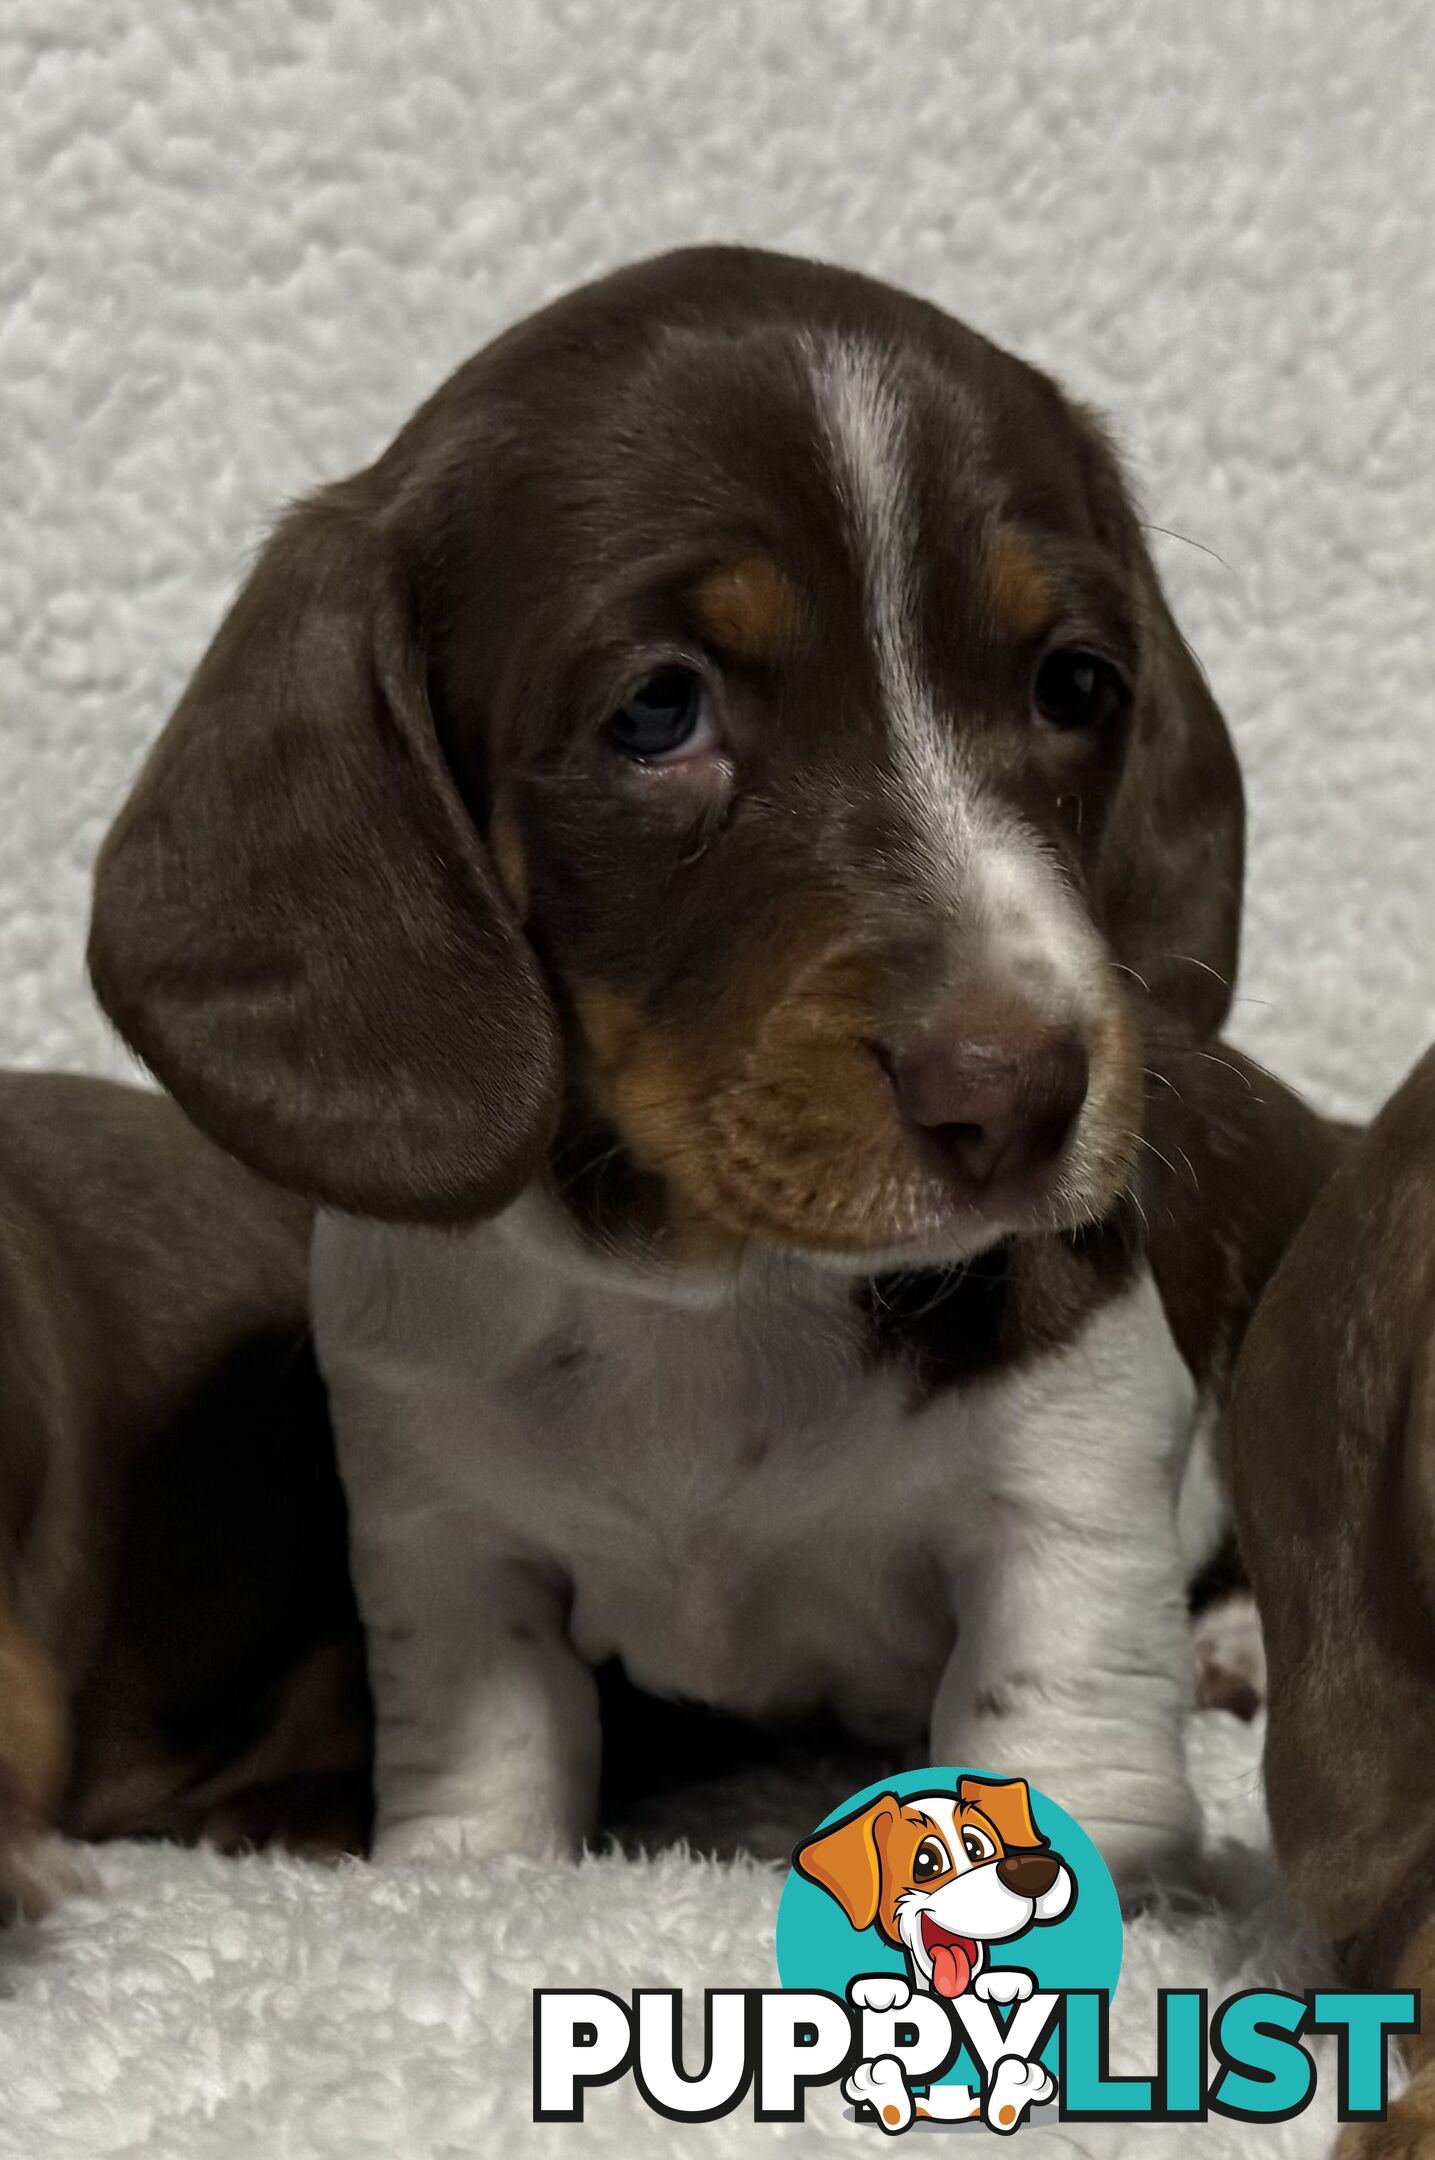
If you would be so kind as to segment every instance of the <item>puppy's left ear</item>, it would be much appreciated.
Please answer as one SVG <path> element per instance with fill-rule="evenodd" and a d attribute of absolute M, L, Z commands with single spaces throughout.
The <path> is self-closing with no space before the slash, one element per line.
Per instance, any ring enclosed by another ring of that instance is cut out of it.
<path fill-rule="evenodd" d="M 1216 1034 L 1228 1012 L 1238 961 L 1244 869 L 1244 797 L 1238 762 L 1223 715 L 1170 611 L 1112 445 L 1093 415 L 1072 407 L 1081 442 L 1088 497 L 1100 540 L 1124 563 L 1134 588 L 1141 654 L 1129 755 L 1106 830 L 1097 896 L 1100 916 L 1115 955 L 1147 985 L 1154 1003 L 1201 1039 Z"/>
<path fill-rule="evenodd" d="M 1041 1849 L 1048 1842 L 1038 1830 L 1031 1812 L 1029 1787 L 1025 1780 L 996 1781 L 964 1776 L 959 1783 L 959 1799 L 980 1809 L 995 1828 L 1006 1848 Z"/>

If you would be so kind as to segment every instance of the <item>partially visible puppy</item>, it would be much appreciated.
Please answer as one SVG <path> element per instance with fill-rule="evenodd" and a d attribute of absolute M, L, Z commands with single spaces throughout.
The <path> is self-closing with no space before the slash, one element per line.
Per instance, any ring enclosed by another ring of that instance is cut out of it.
<path fill-rule="evenodd" d="M 1196 1693 L 1200 1704 L 1250 1718 L 1266 1695 L 1263 1647 L 1240 1552 L 1232 1535 L 1223 1452 L 1223 1411 L 1244 1333 L 1269 1278 L 1321 1189 L 1358 1139 L 1358 1129 L 1319 1115 L 1279 1080 L 1223 1040 L 1208 1046 L 1170 1038 L 1151 1052 L 1141 1194 L 1156 1279 L 1178 1347 L 1200 1384 L 1199 1414 L 1180 1495 L 1178 1529 L 1183 1565 L 1195 1606 Z"/>
<path fill-rule="evenodd" d="M 1266 1631 L 1270 1688 L 1266 1780 L 1275 1842 L 1291 1894 L 1305 1921 L 1342 1952 L 1354 1981 L 1435 1990 L 1435 1050 L 1414 1071 L 1312 1209 L 1257 1311 L 1239 1363 L 1230 1415 L 1230 1449 L 1236 1517 Z M 1386 2124 L 1350 2125 L 1340 2151 L 1363 2157 L 1435 2154 L 1435 2019 L 1409 2046 L 1415 2079 Z"/>
<path fill-rule="evenodd" d="M 51 1834 L 209 1836 L 228 1846 L 285 1836 L 320 1845 L 363 1841 L 367 1790 L 367 1705 L 345 1562 L 343 1510 L 305 1318 L 309 1212 L 220 1155 L 165 1098 L 95 1080 L 51 1075 L 0 1075 L 0 1909 L 35 1915 L 75 1878 L 74 1864 Z"/>

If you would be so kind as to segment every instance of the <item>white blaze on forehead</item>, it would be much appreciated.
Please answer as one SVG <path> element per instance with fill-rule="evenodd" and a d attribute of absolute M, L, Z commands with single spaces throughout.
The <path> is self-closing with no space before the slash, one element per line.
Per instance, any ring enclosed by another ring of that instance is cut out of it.
<path fill-rule="evenodd" d="M 974 842 L 969 795 L 951 729 L 941 727 L 931 690 L 920 666 L 917 619 L 919 522 L 911 481 L 910 400 L 894 359 L 875 346 L 838 339 L 811 349 L 810 358 L 819 415 L 862 584 L 866 625 L 884 701 L 895 778 L 913 812 L 915 836 L 930 848 L 938 874 L 953 876 Z"/>
<path fill-rule="evenodd" d="M 913 486 L 910 402 L 898 363 L 881 349 L 852 339 L 810 345 L 808 359 L 833 472 L 862 580 L 866 625 L 884 701 L 894 785 L 900 790 L 934 893 L 972 926 L 991 973 L 1044 1005 L 1076 1017 L 1090 1011 L 1099 993 L 1102 945 L 1059 864 L 1014 812 L 986 797 L 963 761 L 952 716 L 942 714 L 921 666 L 917 614 L 921 534 Z"/>
<path fill-rule="evenodd" d="M 946 1843 L 956 1867 L 960 1870 L 970 1866 L 961 1841 L 962 1820 L 957 1799 L 950 1795 L 915 1795 L 903 1801 L 905 1807 L 927 1817 Z"/>
<path fill-rule="evenodd" d="M 929 688 L 922 678 L 916 655 L 916 572 L 918 521 L 910 484 L 907 400 L 891 360 L 875 348 L 848 342 L 835 342 L 813 353 L 818 408 L 863 586 L 868 631 L 895 735 L 905 741 L 935 728 Z"/>

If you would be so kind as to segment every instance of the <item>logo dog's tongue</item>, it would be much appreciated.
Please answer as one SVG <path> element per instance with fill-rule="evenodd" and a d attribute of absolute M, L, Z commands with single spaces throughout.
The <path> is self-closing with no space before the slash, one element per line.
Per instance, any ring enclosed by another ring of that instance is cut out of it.
<path fill-rule="evenodd" d="M 964 1949 L 958 1943 L 940 1943 L 932 1950 L 933 1972 L 933 1986 L 936 1993 L 949 1999 L 960 1996 L 968 1987 L 972 1974 L 972 1965 Z"/>

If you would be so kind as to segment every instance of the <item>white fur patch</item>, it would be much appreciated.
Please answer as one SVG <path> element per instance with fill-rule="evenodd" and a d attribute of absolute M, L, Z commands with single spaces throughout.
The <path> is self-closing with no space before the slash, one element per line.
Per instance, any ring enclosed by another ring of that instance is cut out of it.
<path fill-rule="evenodd" d="M 939 876 L 953 877 L 972 852 L 976 826 L 969 779 L 962 774 L 952 729 L 943 728 L 919 660 L 916 614 L 920 536 L 910 481 L 909 421 L 906 396 L 895 361 L 875 347 L 853 341 L 832 341 L 812 353 L 814 384 L 840 498 L 862 578 L 868 629 L 884 699 L 894 769 Z"/>

